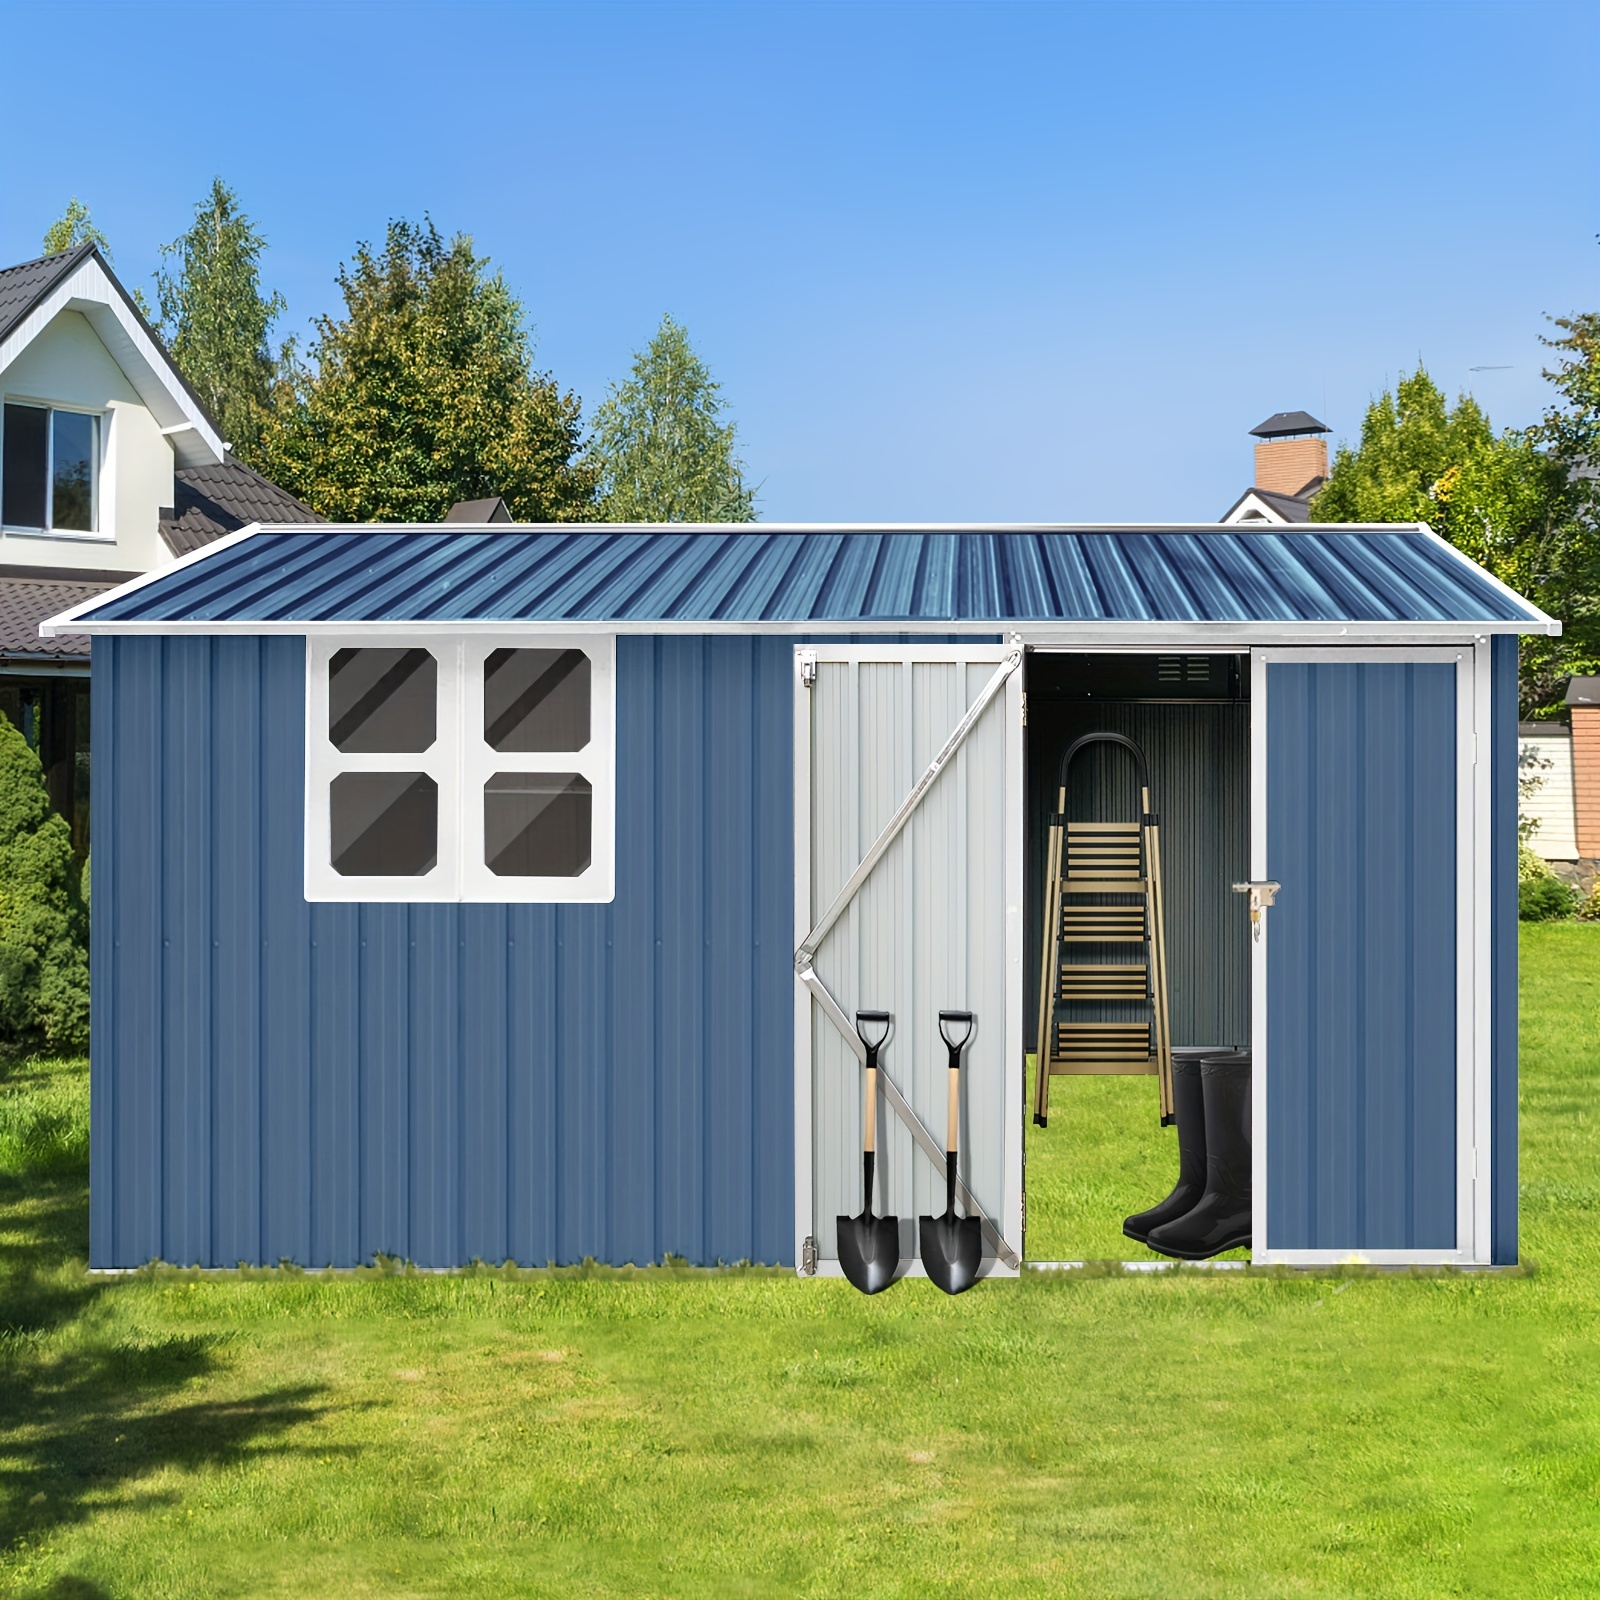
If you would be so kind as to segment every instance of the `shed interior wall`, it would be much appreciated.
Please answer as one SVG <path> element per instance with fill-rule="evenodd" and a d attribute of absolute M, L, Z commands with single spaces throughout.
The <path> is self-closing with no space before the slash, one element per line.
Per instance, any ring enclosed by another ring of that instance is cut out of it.
<path fill-rule="evenodd" d="M 1035 1049 L 1050 821 L 1059 806 L 1062 758 L 1075 740 L 1089 733 L 1116 733 L 1135 741 L 1145 756 L 1161 854 L 1174 1045 L 1248 1046 L 1252 1036 L 1251 944 L 1247 906 L 1231 885 L 1249 876 L 1250 719 L 1248 658 L 1235 655 L 1167 657 L 1034 651 L 1027 660 L 1026 903 L 1023 1012 L 1030 1051 Z M 1108 1079 L 1061 1075 L 1051 1079 L 1049 1128 L 1029 1128 L 1028 1255 L 1036 1259 L 1148 1254 L 1137 1244 L 1120 1240 L 1121 1219 L 1160 1201 L 1177 1173 L 1176 1135 L 1156 1128 L 1160 1105 L 1154 1077 Z M 1068 774 L 1066 816 L 1077 821 L 1131 821 L 1136 816 L 1137 780 L 1134 759 L 1118 746 L 1098 744 L 1079 753 Z M 1151 1014 L 1140 1002 L 1099 1002 L 1079 1020 L 1143 1021 Z M 1118 963 L 1133 959 L 1126 946 L 1081 947 L 1068 959 Z"/>
<path fill-rule="evenodd" d="M 1037 1016 L 1049 820 L 1057 805 L 1060 760 L 1072 741 L 1088 732 L 1116 732 L 1133 739 L 1145 753 L 1159 826 L 1167 913 L 1173 1044 L 1248 1044 L 1251 1032 L 1250 949 L 1247 912 L 1230 885 L 1249 876 L 1249 729 L 1248 668 L 1240 673 L 1238 657 L 1168 658 L 1211 662 L 1215 677 L 1163 685 L 1157 657 L 1033 652 L 1027 663 L 1027 893 L 1024 1018 Z M 1128 820 L 1134 780 L 1131 758 L 1112 746 L 1088 750 L 1073 763 L 1066 814 L 1082 821 Z"/>

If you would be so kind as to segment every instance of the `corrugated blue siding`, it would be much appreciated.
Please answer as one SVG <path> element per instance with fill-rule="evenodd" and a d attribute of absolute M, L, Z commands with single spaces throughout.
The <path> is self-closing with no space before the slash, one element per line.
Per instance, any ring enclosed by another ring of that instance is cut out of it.
<path fill-rule="evenodd" d="M 1267 799 L 1268 874 L 1283 886 L 1272 916 L 1268 987 L 1268 1247 L 1272 1249 L 1453 1249 L 1456 1245 L 1456 668 L 1447 664 L 1273 664 L 1268 667 Z"/>
<path fill-rule="evenodd" d="M 1492 745 L 1491 756 L 1491 851 L 1490 876 L 1492 1027 L 1491 1056 L 1491 1250 L 1494 1264 L 1514 1264 L 1518 1259 L 1518 896 L 1516 823 L 1518 814 L 1518 647 L 1515 637 L 1497 637 L 1491 644 Z"/>
<path fill-rule="evenodd" d="M 793 1251 L 791 642 L 691 637 L 618 640 L 617 897 L 612 906 L 308 905 L 302 895 L 304 643 L 299 638 L 197 637 L 101 639 L 94 655 L 96 768 L 91 1260 L 99 1268 L 147 1262 L 357 1264 L 381 1251 L 431 1266 L 491 1261 L 781 1260 Z"/>
<path fill-rule="evenodd" d="M 1537 622 L 1541 615 L 1428 533 L 1405 529 L 894 531 L 744 528 L 715 531 L 516 529 L 488 532 L 354 528 L 262 532 L 93 610 L 92 621 L 382 621 L 386 620 L 759 621 L 1404 621 Z"/>

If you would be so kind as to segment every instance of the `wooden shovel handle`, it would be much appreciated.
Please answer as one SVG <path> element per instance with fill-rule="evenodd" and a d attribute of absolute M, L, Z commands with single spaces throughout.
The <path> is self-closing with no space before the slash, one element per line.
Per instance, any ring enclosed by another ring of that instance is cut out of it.
<path fill-rule="evenodd" d="M 946 1143 L 947 1153 L 956 1154 L 959 1148 L 958 1138 L 959 1132 L 959 1085 L 960 1077 L 959 1066 L 952 1066 L 948 1072 L 947 1139 Z"/>

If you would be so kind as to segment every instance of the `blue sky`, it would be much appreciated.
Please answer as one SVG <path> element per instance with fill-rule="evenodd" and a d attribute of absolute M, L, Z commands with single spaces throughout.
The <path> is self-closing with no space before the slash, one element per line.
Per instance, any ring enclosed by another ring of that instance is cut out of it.
<path fill-rule="evenodd" d="M 1600 2 L 1567 3 L 795 4 L 38 4 L 6 0 L 7 151 L 0 163 L 0 260 L 26 259 L 72 193 L 89 202 L 126 281 L 142 284 L 216 172 L 233 184 L 270 241 L 265 277 L 289 299 L 286 332 L 337 306 L 334 272 L 358 238 L 380 238 L 387 218 L 429 212 L 444 231 L 469 231 L 525 302 L 543 365 L 593 407 L 667 310 L 680 319 L 726 389 L 766 519 L 1169 520 L 1215 518 L 1250 480 L 1249 428 L 1273 410 L 1305 408 L 1352 436 L 1368 398 L 1420 358 L 1450 390 L 1470 386 L 1499 425 L 1532 421 L 1543 404 L 1541 316 L 1600 306 Z"/>

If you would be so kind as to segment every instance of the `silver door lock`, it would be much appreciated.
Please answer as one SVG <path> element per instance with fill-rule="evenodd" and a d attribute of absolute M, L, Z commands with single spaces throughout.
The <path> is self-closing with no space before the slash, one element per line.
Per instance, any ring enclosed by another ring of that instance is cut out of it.
<path fill-rule="evenodd" d="M 1234 892 L 1248 894 L 1253 939 L 1259 941 L 1261 933 L 1263 912 L 1273 905 L 1281 884 L 1273 880 L 1255 880 L 1235 883 L 1231 886 Z"/>

